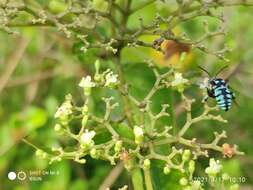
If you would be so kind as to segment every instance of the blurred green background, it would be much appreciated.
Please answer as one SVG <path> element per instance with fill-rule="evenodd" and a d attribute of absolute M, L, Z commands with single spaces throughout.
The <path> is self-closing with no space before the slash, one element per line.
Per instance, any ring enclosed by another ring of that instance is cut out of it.
<path fill-rule="evenodd" d="M 68 39 L 54 28 L 40 27 L 17 28 L 21 35 L 9 35 L 4 32 L 0 32 L 0 148 L 0 190 L 49 190 L 57 188 L 59 190 L 75 190 L 98 189 L 113 169 L 118 172 L 116 181 L 111 188 L 116 189 L 125 185 L 131 186 L 131 181 L 128 173 L 119 165 L 115 167 L 106 162 L 89 159 L 87 164 L 83 165 L 67 160 L 49 165 L 47 161 L 39 159 L 34 155 L 34 149 L 20 140 L 25 137 L 39 147 L 46 150 L 59 143 L 59 136 L 52 130 L 55 122 L 53 117 L 57 107 L 63 100 L 66 93 L 71 93 L 77 100 L 81 100 L 82 93 L 77 85 L 82 76 L 94 73 L 93 63 L 98 58 L 95 50 L 89 50 L 85 54 L 79 50 L 79 41 Z M 240 184 L 242 190 L 253 189 L 253 130 L 252 125 L 253 101 L 252 97 L 253 91 L 253 42 L 252 7 L 230 7 L 224 9 L 225 23 L 228 34 L 224 37 L 213 38 L 205 42 L 207 46 L 214 50 L 218 50 L 226 43 L 233 51 L 226 54 L 230 67 L 221 76 L 225 77 L 231 74 L 229 82 L 231 86 L 235 90 L 239 106 L 234 106 L 228 113 L 220 113 L 229 121 L 226 125 L 213 122 L 204 122 L 196 126 L 190 132 L 189 136 L 195 137 L 204 142 L 209 142 L 213 137 L 213 131 L 221 131 L 225 129 L 229 137 L 226 141 L 231 144 L 236 144 L 245 152 L 245 156 L 224 159 L 219 155 L 212 155 L 223 160 L 224 170 L 234 177 L 245 177 L 246 181 Z M 124 70 L 127 81 L 133 86 L 132 92 L 135 96 L 142 97 L 154 83 L 154 77 L 143 60 L 152 58 L 159 67 L 167 67 L 169 62 L 178 63 L 176 58 L 166 60 L 158 53 L 147 48 L 125 48 L 122 53 L 121 61 L 124 65 Z M 195 76 L 192 80 L 197 83 L 205 77 L 196 69 L 196 65 L 200 65 L 206 68 L 212 73 L 225 64 L 212 55 L 207 55 L 197 50 L 190 50 L 187 60 L 182 67 L 185 75 L 190 77 Z M 184 23 L 177 28 L 177 33 L 186 32 L 191 38 L 196 38 L 203 33 L 203 21 L 208 20 L 210 27 L 217 28 L 217 22 L 214 18 L 200 17 Z M 158 4 L 152 4 L 130 16 L 128 23 L 129 28 L 135 28 L 139 23 L 138 18 L 141 14 L 145 23 L 150 23 L 155 16 L 156 11 L 165 15 L 170 6 L 165 7 Z M 179 173 L 173 173 L 167 176 L 161 172 L 162 168 L 154 168 L 153 172 L 158 180 L 156 185 L 158 189 L 181 189 L 178 185 Z M 8 171 L 23 171 L 27 173 L 39 170 L 59 172 L 54 175 L 44 176 L 40 179 L 19 181 L 21 180 L 10 181 L 7 177 Z M 168 102 L 168 91 L 163 90 L 154 99 L 158 110 L 160 104 Z M 199 87 L 193 87 L 187 90 L 187 94 L 201 102 L 201 93 Z M 202 176 L 204 169 L 208 164 L 207 159 L 199 159 L 197 166 L 197 176 Z M 103 68 L 112 67 L 111 61 L 100 58 Z M 198 114 L 198 104 L 194 108 L 194 114 Z M 178 122 L 182 122 L 183 116 L 178 115 Z M 143 36 L 146 41 L 155 37 Z M 98 105 L 97 112 L 103 112 Z M 176 112 L 180 113 L 180 107 Z"/>

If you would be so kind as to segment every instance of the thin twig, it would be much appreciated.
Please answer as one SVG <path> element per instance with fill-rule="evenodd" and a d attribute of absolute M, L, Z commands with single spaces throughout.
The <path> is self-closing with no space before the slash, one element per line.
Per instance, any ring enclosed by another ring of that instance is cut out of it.
<path fill-rule="evenodd" d="M 0 79 L 0 94 L 3 89 L 4 89 L 12 74 L 15 70 L 23 55 L 27 46 L 28 45 L 30 40 L 25 38 L 21 38 L 17 41 L 17 45 L 19 45 L 15 48 L 16 50 L 16 51 L 12 53 L 7 61 L 5 70 Z"/>
<path fill-rule="evenodd" d="M 99 190 L 104 190 L 111 187 L 117 179 L 122 172 L 124 168 L 124 166 L 122 162 L 121 162 L 117 164 L 110 172 L 107 176 L 102 183 L 99 188 Z"/>

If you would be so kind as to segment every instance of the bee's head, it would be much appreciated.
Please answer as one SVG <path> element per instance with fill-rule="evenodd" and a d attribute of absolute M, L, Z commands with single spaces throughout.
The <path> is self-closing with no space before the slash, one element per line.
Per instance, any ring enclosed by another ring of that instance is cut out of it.
<path fill-rule="evenodd" d="M 208 81 L 207 89 L 208 87 L 208 89 L 212 89 L 216 84 L 216 79 L 214 78 L 210 78 Z"/>

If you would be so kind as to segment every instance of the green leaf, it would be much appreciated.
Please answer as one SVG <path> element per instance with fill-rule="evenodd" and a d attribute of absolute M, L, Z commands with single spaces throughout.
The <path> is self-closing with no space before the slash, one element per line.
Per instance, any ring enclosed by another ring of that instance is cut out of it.
<path fill-rule="evenodd" d="M 25 113 L 25 114 L 24 118 L 25 117 L 24 121 L 26 121 L 26 126 L 29 128 L 38 128 L 44 126 L 47 120 L 48 116 L 45 110 L 44 110 L 40 108 L 34 107 L 30 107 Z"/>
<path fill-rule="evenodd" d="M 71 185 L 70 189 L 68 190 L 87 190 L 88 188 L 88 183 L 83 179 L 78 179 L 74 181 Z"/>

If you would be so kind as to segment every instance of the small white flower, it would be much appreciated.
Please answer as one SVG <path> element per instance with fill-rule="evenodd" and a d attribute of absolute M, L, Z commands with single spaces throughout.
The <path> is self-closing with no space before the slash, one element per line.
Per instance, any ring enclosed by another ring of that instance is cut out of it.
<path fill-rule="evenodd" d="M 118 81 L 118 75 L 117 74 L 113 74 L 113 72 L 110 72 L 106 74 L 105 79 L 106 80 L 105 85 L 106 86 L 111 87 L 115 87 L 113 86 L 117 85 Z"/>
<path fill-rule="evenodd" d="M 203 81 L 203 82 L 200 83 L 199 86 L 200 89 L 204 89 L 208 88 L 209 82 L 209 78 L 205 78 Z"/>
<path fill-rule="evenodd" d="M 80 87 L 85 88 L 90 88 L 95 87 L 95 83 L 93 81 L 92 83 L 91 76 L 88 75 L 88 76 L 82 78 L 79 84 Z"/>
<path fill-rule="evenodd" d="M 88 76 L 82 78 L 79 84 L 79 86 L 83 88 L 84 92 L 85 97 L 86 96 L 89 96 L 91 93 L 91 89 L 93 86 L 94 88 L 96 84 L 93 82 L 92 81 L 91 76 L 88 75 Z"/>
<path fill-rule="evenodd" d="M 89 131 L 86 129 L 84 133 L 81 135 L 80 140 L 81 144 L 85 146 L 83 147 L 89 147 L 93 145 L 94 143 L 94 141 L 92 140 L 94 137 L 96 133 L 94 132 L 96 131 L 91 130 L 93 131 Z"/>
<path fill-rule="evenodd" d="M 144 132 L 142 128 L 138 126 L 134 126 L 134 130 L 135 140 L 136 144 L 141 144 L 144 138 Z"/>
<path fill-rule="evenodd" d="M 212 175 L 212 176 L 217 174 L 221 171 L 222 167 L 222 166 L 219 161 L 218 159 L 216 162 L 214 158 L 211 158 L 209 161 L 209 167 L 207 167 L 205 171 L 208 175 Z"/>
<path fill-rule="evenodd" d="M 144 134 L 144 133 L 142 128 L 138 126 L 134 126 L 134 135 L 138 137 L 139 136 L 143 136 Z"/>
<path fill-rule="evenodd" d="M 179 92 L 183 92 L 185 87 L 185 84 L 189 83 L 188 82 L 188 80 L 182 77 L 182 73 L 175 73 L 174 78 L 175 79 L 171 82 L 171 86 L 178 90 Z"/>
<path fill-rule="evenodd" d="M 63 118 L 71 114 L 72 114 L 72 105 L 70 101 L 68 100 L 64 102 L 57 110 L 54 116 L 56 118 Z"/>
<path fill-rule="evenodd" d="M 171 85 L 173 86 L 177 86 L 182 85 L 188 83 L 188 80 L 182 77 L 182 73 L 175 73 L 175 77 L 174 81 L 172 81 Z"/>

